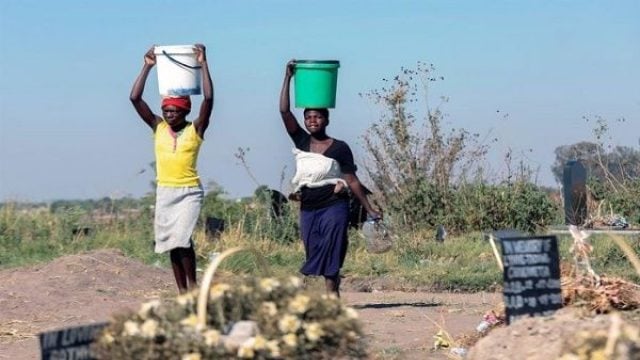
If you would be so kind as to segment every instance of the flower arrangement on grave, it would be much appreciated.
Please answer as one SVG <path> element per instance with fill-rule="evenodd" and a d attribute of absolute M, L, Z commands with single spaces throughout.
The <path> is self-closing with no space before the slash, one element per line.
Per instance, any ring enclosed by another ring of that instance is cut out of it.
<path fill-rule="evenodd" d="M 99 359 L 180 359 L 184 360 L 248 358 L 253 359 L 304 359 L 363 358 L 367 356 L 363 334 L 357 312 L 332 295 L 310 295 L 303 290 L 301 278 L 293 276 L 285 278 L 267 277 L 263 278 L 245 277 L 231 283 L 219 282 L 212 285 L 203 297 L 202 289 L 184 294 L 163 302 L 156 300 L 143 304 L 138 311 L 117 316 L 103 332 L 93 347 L 96 355 Z M 206 298 L 206 305 L 197 306 L 202 298 Z M 206 314 L 198 312 L 199 308 L 206 309 Z"/>

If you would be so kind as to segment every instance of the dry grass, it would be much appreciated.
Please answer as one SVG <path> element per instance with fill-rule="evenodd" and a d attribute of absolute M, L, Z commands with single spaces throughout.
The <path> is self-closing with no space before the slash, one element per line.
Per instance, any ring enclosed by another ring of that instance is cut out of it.
<path fill-rule="evenodd" d="M 604 313 L 608 313 L 614 310 L 619 310 L 624 311 L 638 309 L 640 306 L 640 285 L 635 284 L 618 278 L 610 278 L 602 276 L 599 284 L 579 282 L 574 277 L 565 277 L 562 281 L 562 292 L 565 305 L 583 306 L 591 312 L 598 314 Z"/>

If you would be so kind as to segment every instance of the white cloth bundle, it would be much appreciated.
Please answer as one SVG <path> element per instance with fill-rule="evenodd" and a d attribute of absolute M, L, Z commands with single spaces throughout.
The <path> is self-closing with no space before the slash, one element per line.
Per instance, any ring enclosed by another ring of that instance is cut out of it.
<path fill-rule="evenodd" d="M 298 149 L 293 149 L 296 161 L 296 172 L 292 180 L 294 187 L 294 192 L 297 192 L 301 187 L 306 186 L 312 188 L 319 187 L 340 182 L 347 186 L 346 181 L 342 178 L 342 174 L 339 163 L 334 159 L 325 156 L 321 154 L 302 151 Z"/>

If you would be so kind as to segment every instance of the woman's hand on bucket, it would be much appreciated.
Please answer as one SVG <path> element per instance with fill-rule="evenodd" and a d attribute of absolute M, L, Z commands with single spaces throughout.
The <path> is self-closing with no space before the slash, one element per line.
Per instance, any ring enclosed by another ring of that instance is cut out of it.
<path fill-rule="evenodd" d="M 194 50 L 196 54 L 196 58 L 198 63 L 202 65 L 203 64 L 207 61 L 206 58 L 206 47 L 202 44 L 199 43 L 194 45 Z"/>
<path fill-rule="evenodd" d="M 154 52 L 155 46 L 156 45 L 154 45 L 147 51 L 144 57 L 144 61 L 145 65 L 154 66 L 156 63 L 156 56 Z"/>
<path fill-rule="evenodd" d="M 293 76 L 295 68 L 294 69 L 296 60 L 295 59 L 291 59 L 286 65 L 286 77 L 290 78 Z"/>

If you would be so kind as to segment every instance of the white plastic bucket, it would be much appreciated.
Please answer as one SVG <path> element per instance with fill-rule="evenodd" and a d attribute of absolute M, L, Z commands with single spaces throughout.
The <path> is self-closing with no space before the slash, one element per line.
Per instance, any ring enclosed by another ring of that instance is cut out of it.
<path fill-rule="evenodd" d="M 201 94 L 201 68 L 197 61 L 193 45 L 175 45 L 171 46 L 156 46 L 154 50 L 156 57 L 159 93 L 163 96 L 177 96 L 196 95 Z"/>

